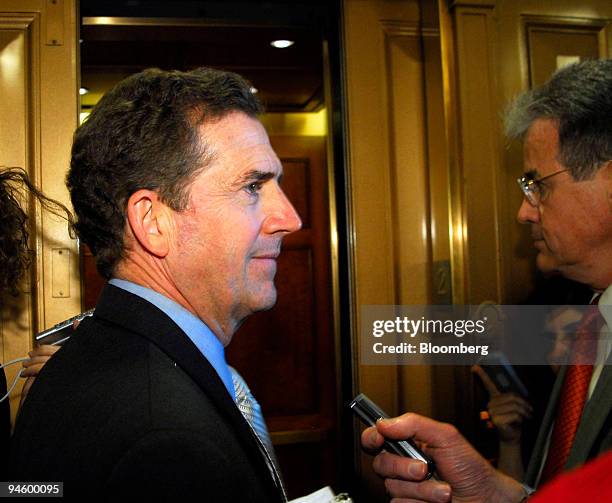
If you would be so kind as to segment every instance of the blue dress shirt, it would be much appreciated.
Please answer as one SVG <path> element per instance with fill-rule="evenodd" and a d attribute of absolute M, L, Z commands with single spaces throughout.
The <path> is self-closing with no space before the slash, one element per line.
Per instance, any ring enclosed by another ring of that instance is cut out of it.
<path fill-rule="evenodd" d="M 167 315 L 180 327 L 213 367 L 221 379 L 234 401 L 235 396 L 231 373 L 225 359 L 224 346 L 204 322 L 172 300 L 155 291 L 129 281 L 113 278 L 108 283 L 140 297 L 154 305 Z"/>

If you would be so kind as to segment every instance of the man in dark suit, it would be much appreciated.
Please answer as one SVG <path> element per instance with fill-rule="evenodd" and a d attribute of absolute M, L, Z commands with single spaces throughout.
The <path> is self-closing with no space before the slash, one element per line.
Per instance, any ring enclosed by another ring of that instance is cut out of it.
<path fill-rule="evenodd" d="M 208 69 L 186 72 L 148 70 L 127 79 L 107 93 L 75 135 L 68 185 L 77 217 L 76 232 L 94 253 L 99 271 L 109 279 L 93 317 L 82 322 L 71 339 L 46 365 L 27 398 L 16 426 L 11 462 L 14 480 L 63 481 L 66 495 L 116 500 L 125 495 L 146 495 L 159 500 L 239 501 L 270 502 L 287 500 L 270 451 L 237 408 L 232 371 L 225 362 L 224 349 L 244 319 L 254 312 L 272 307 L 276 300 L 274 279 L 282 238 L 302 226 L 299 217 L 279 186 L 283 169 L 256 114 L 261 111 L 248 83 L 235 74 Z"/>
<path fill-rule="evenodd" d="M 429 501 L 522 501 L 534 487 L 553 479 L 563 471 L 576 467 L 612 447 L 612 374 L 609 333 L 612 320 L 612 141 L 612 60 L 582 62 L 559 71 L 544 86 L 526 93 L 515 102 L 509 112 L 506 125 L 509 136 L 524 139 L 525 174 L 518 181 L 525 197 L 518 213 L 519 222 L 530 225 L 535 247 L 538 251 L 537 264 L 541 270 L 556 270 L 567 278 L 586 284 L 594 291 L 594 306 L 579 328 L 570 358 L 570 365 L 560 372 L 551 397 L 526 476 L 526 487 L 492 468 L 452 426 L 409 414 L 365 431 L 361 441 L 368 448 L 379 448 L 385 435 L 394 438 L 415 437 L 427 444 L 427 450 L 437 462 L 439 475 L 446 483 L 435 481 L 419 482 L 426 473 L 422 464 L 383 452 L 374 460 L 374 468 L 385 480 L 391 496 Z"/>

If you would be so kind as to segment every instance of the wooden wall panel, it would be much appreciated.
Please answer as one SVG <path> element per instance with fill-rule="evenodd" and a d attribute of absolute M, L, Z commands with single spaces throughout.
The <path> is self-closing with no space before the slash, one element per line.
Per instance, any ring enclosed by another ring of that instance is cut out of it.
<path fill-rule="evenodd" d="M 395 273 L 398 290 L 397 304 L 427 304 L 430 297 L 430 258 L 429 196 L 426 157 L 426 113 L 420 36 L 413 25 L 395 23 L 384 25 L 386 66 L 389 103 L 388 107 L 390 164 L 391 180 L 390 186 L 392 195 L 395 254 Z"/>
<path fill-rule="evenodd" d="M 345 4 L 345 47 L 349 139 L 348 169 L 354 288 L 355 357 L 357 368 L 355 383 L 357 390 L 367 393 L 392 414 L 410 410 L 428 414 L 433 413 L 432 367 L 370 366 L 360 365 L 360 308 L 370 304 L 426 304 L 432 301 L 433 238 L 432 229 L 436 230 L 435 253 L 440 260 L 449 260 L 447 166 L 442 101 L 443 97 L 440 61 L 440 44 L 435 12 L 420 12 L 421 2 L 347 0 Z M 371 457 L 364 456 L 358 469 L 363 475 L 363 497 L 368 501 L 383 497 L 380 483 L 371 472 Z"/>
<path fill-rule="evenodd" d="M 37 56 L 34 48 L 38 41 L 40 18 L 37 14 L 14 15 L 3 12 L 0 16 L 0 97 L 0 141 L 2 146 L 0 158 L 0 166 L 15 166 L 27 168 L 29 164 L 29 148 L 36 137 L 29 118 L 29 111 L 32 107 L 31 95 L 29 90 L 32 69 L 28 67 L 28 61 Z M 33 311 L 32 278 L 27 277 L 22 285 L 23 294 L 16 298 L 7 297 L 2 299 L 4 307 L 0 317 L 0 332 L 2 336 L 2 363 L 24 356 L 31 348 L 31 335 L 35 320 Z M 19 364 L 5 368 L 8 386 L 12 383 L 19 369 Z M 13 418 L 19 402 L 20 397 L 17 389 L 10 397 Z M 24 207 L 28 208 L 29 204 L 24 198 Z M 31 225 L 31 232 L 36 228 Z"/>
<path fill-rule="evenodd" d="M 455 16 L 457 46 L 457 76 L 459 88 L 459 113 L 461 164 L 463 199 L 466 218 L 464 234 L 466 241 L 466 295 L 464 300 L 465 304 L 477 304 L 487 300 L 499 302 L 503 294 L 502 269 L 503 259 L 500 255 L 500 240 L 498 222 L 498 181 L 499 167 L 498 132 L 499 128 L 497 91 L 494 68 L 495 32 L 493 21 L 493 10 L 487 5 L 480 8 L 456 5 Z"/>
<path fill-rule="evenodd" d="M 0 140 L 2 144 L 0 166 L 20 166 L 26 170 L 35 184 L 49 196 L 70 205 L 64 182 L 65 174 L 68 168 L 71 141 L 77 118 L 77 81 L 76 56 L 77 36 L 76 3 L 68 0 L 47 1 L 39 0 L 1 0 L 0 5 L 0 92 L 2 96 L 0 107 Z M 14 310 L 4 313 L 5 321 L 2 328 L 4 361 L 23 356 L 31 348 L 34 333 L 76 314 L 80 309 L 80 283 L 76 242 L 69 237 L 66 221 L 40 211 L 39 204 L 27 205 L 30 218 L 32 244 L 35 254 L 29 283 L 24 286 L 24 294 L 13 306 Z M 20 385 L 11 397 L 12 413 L 14 417 L 19 399 Z M 6 371 L 10 382 L 18 367 L 12 367 Z"/>
<path fill-rule="evenodd" d="M 397 367 L 360 366 L 360 346 L 359 335 L 362 305 L 375 304 L 396 304 L 397 296 L 392 192 L 392 174 L 390 166 L 387 71 L 385 64 L 384 28 L 380 20 L 418 20 L 418 2 L 378 2 L 370 0 L 345 0 L 343 5 L 344 15 L 344 48 L 347 114 L 347 140 L 348 144 L 346 176 L 348 185 L 349 229 L 351 274 L 353 289 L 352 306 L 354 389 L 366 393 L 392 415 L 399 411 L 399 376 Z M 360 489 L 363 494 L 381 498 L 383 493 L 378 480 L 372 471 L 370 458 L 360 455 L 356 473 L 362 476 Z M 357 433 L 354 438 L 356 452 L 360 453 Z"/>
<path fill-rule="evenodd" d="M 447 200 L 447 186 L 430 186 L 430 182 L 442 171 L 442 177 L 447 163 L 436 164 L 435 159 L 429 159 L 429 154 L 437 149 L 430 143 L 441 145 L 444 152 L 444 142 L 438 141 L 443 134 L 441 129 L 435 130 L 434 123 L 440 117 L 428 108 L 440 104 L 436 99 L 428 99 L 426 88 L 432 94 L 440 90 L 440 80 L 430 78 L 424 86 L 425 70 L 424 66 L 423 39 L 439 42 L 436 30 L 420 30 L 414 23 L 384 23 L 389 110 L 391 169 L 391 191 L 393 211 L 395 258 L 395 281 L 398 289 L 397 303 L 403 305 L 422 305 L 432 303 L 432 235 L 434 210 L 439 232 L 448 236 L 448 223 L 440 213 L 448 213 L 448 205 L 444 205 L 441 200 Z M 427 415 L 433 414 L 432 372 L 429 366 L 400 366 L 398 370 L 399 382 L 398 411 L 412 410 Z M 431 208 L 434 196 L 440 207 Z M 443 247 L 438 244 L 438 252 Z M 427 122 L 430 116 L 433 123 Z"/>
<path fill-rule="evenodd" d="M 529 62 L 529 81 L 531 87 L 541 85 L 561 66 L 586 59 L 596 59 L 600 57 L 607 57 L 607 27 L 608 23 L 604 20 L 584 20 L 561 18 L 550 16 L 523 16 L 526 46 Z"/>

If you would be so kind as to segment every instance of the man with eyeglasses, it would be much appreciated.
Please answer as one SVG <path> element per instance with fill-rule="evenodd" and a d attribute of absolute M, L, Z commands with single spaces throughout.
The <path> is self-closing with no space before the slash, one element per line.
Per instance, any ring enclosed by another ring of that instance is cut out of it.
<path fill-rule="evenodd" d="M 518 182 L 524 197 L 518 213 L 518 221 L 529 225 L 537 254 L 537 267 L 545 272 L 557 271 L 566 277 L 590 286 L 601 309 L 594 308 L 593 324 L 584 325 L 584 333 L 596 333 L 612 324 L 609 312 L 601 307 L 612 305 L 612 60 L 582 62 L 560 70 L 542 87 L 525 93 L 513 103 L 506 116 L 506 130 L 509 137 L 523 139 L 525 172 Z M 442 482 L 435 480 L 422 481 L 426 471 L 423 463 L 383 452 L 374 459 L 374 470 L 384 478 L 387 492 L 398 501 L 423 501 L 518 502 L 528 500 L 533 489 L 555 478 L 561 472 L 578 466 L 612 448 L 612 368 L 610 360 L 610 342 L 604 337 L 594 337 L 595 343 L 577 337 L 573 353 L 580 347 L 594 356 L 594 365 L 576 364 L 565 367 L 557 379 L 528 468 L 524 485 L 497 471 L 472 448 L 453 426 L 412 414 L 379 422 L 376 427 L 364 430 L 361 443 L 368 449 L 380 449 L 384 436 L 396 439 L 413 438 L 426 444 L 425 450 L 435 460 Z M 612 495 L 612 480 L 592 475 L 603 472 L 599 466 L 595 470 L 587 469 L 570 484 L 575 490 L 547 491 L 533 501 L 603 501 Z M 605 456 L 598 465 L 604 463 L 604 473 L 610 473 L 612 456 Z M 564 482 L 563 476 L 553 487 Z"/>

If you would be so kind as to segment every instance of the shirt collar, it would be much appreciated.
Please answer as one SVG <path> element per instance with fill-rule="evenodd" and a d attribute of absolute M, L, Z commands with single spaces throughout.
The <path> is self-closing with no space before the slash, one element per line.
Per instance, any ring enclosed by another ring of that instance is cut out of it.
<path fill-rule="evenodd" d="M 612 340 L 610 336 L 610 330 L 612 330 L 612 285 L 610 285 L 601 295 L 598 302 L 598 307 L 601 314 L 605 321 L 606 326 L 601 329 L 598 353 L 603 361 L 608 361 L 612 350 Z"/>
<path fill-rule="evenodd" d="M 224 346 L 204 322 L 172 300 L 156 291 L 129 281 L 116 278 L 112 278 L 109 283 L 140 297 L 154 305 L 174 321 L 194 344 L 213 367 L 221 379 L 231 396 L 235 400 L 234 388 L 230 371 L 225 359 Z"/>
<path fill-rule="evenodd" d="M 612 328 L 612 284 L 602 293 L 598 302 L 598 306 L 604 306 L 604 309 L 600 309 L 601 312 L 608 326 Z"/>

